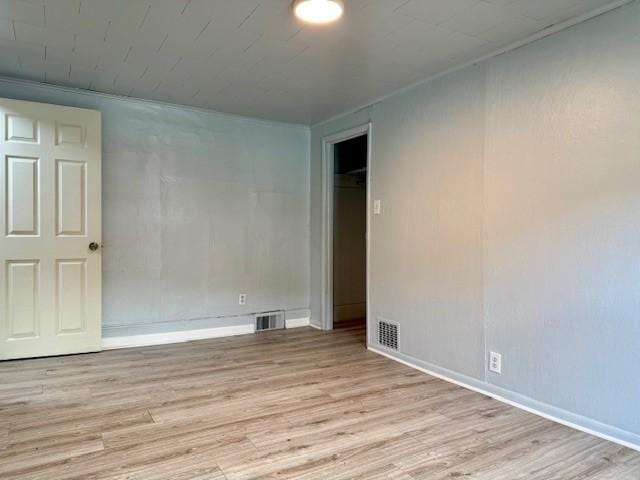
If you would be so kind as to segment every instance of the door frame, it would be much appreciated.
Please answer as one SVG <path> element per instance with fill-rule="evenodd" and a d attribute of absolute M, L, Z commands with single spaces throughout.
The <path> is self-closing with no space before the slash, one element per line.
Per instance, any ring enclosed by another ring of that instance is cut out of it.
<path fill-rule="evenodd" d="M 364 124 L 323 137 L 322 143 L 322 275 L 321 310 L 321 330 L 332 330 L 334 325 L 333 310 L 333 249 L 334 203 L 333 197 L 334 185 L 334 148 L 335 144 L 361 136 L 367 135 L 367 175 L 366 186 L 367 190 L 366 201 L 366 304 L 367 328 L 369 324 L 370 310 L 370 250 L 371 208 L 371 180 L 372 122 Z"/>

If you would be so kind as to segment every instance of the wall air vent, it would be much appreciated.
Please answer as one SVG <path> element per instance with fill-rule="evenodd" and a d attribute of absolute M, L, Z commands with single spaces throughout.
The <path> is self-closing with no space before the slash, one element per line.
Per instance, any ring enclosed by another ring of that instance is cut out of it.
<path fill-rule="evenodd" d="M 397 324 L 384 320 L 378 319 L 378 343 L 383 347 L 397 351 L 399 348 L 399 327 Z"/>
<path fill-rule="evenodd" d="M 260 331 L 264 331 L 282 329 L 285 327 L 285 316 L 284 311 L 278 311 L 274 312 L 268 312 L 257 314 L 255 316 L 255 328 L 256 332 Z"/>

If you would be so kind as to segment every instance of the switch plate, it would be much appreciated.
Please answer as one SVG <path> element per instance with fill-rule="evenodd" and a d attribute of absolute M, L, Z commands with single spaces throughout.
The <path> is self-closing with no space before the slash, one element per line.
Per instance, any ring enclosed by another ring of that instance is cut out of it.
<path fill-rule="evenodd" d="M 380 215 L 381 213 L 381 200 L 374 200 L 373 205 L 373 211 L 374 215 Z"/>
<path fill-rule="evenodd" d="M 490 352 L 489 361 L 489 370 L 494 373 L 501 374 L 502 366 L 502 355 L 498 353 L 494 352 Z"/>
<path fill-rule="evenodd" d="M 247 298 L 247 294 L 240 294 L 238 298 L 238 304 L 241 305 L 246 305 Z"/>

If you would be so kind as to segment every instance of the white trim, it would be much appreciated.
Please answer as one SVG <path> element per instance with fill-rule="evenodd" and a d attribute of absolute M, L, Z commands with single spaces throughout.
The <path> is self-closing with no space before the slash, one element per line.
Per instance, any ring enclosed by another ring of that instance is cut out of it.
<path fill-rule="evenodd" d="M 148 346 L 186 342 L 197 340 L 240 335 L 252 334 L 256 331 L 253 324 L 202 329 L 139 335 L 115 337 L 104 337 L 102 340 L 102 346 L 103 350 Z"/>
<path fill-rule="evenodd" d="M 371 121 L 368 124 L 368 141 L 367 172 L 366 213 L 366 301 L 366 324 L 365 341 L 368 348 L 369 344 L 369 339 L 375 330 L 373 328 L 373 317 L 371 311 L 370 277 L 371 273 L 371 239 L 372 235 L 371 230 L 372 220 L 371 222 L 372 206 L 372 177 L 373 173 L 372 148 L 373 125 Z"/>
<path fill-rule="evenodd" d="M 301 318 L 287 319 L 285 323 L 287 329 L 304 327 L 310 326 L 310 317 L 303 317 L 305 318 Z"/>
<path fill-rule="evenodd" d="M 4 83 L 33 88 L 50 89 L 68 93 L 90 96 L 120 101 L 147 104 L 177 109 L 195 111 L 229 117 L 238 120 L 244 120 L 266 125 L 285 127 L 292 127 L 301 129 L 310 130 L 309 124 L 304 124 L 280 121 L 242 115 L 219 111 L 214 109 L 183 104 L 178 104 L 174 103 L 136 97 L 113 94 L 73 87 L 69 87 L 48 83 L 8 76 L 0 75 L 0 83 Z"/>
<path fill-rule="evenodd" d="M 361 136 L 366 135 L 368 144 L 367 153 L 367 189 L 366 216 L 367 220 L 366 227 L 366 260 L 367 316 L 369 316 L 369 304 L 370 230 L 372 154 L 372 122 L 367 123 L 323 137 L 322 142 L 322 245 L 321 253 L 322 277 L 321 306 L 321 325 L 323 330 L 333 330 L 333 176 L 334 172 L 333 159 L 333 146 L 337 143 Z"/>
<path fill-rule="evenodd" d="M 611 426 L 532 399 L 473 378 L 462 375 L 434 366 L 422 366 L 418 364 L 423 362 L 403 354 L 394 352 L 390 352 L 374 346 L 368 346 L 368 350 L 437 378 L 490 397 L 500 402 L 574 429 L 635 450 L 640 451 L 640 435 Z M 442 370 L 439 374 L 435 369 Z"/>
<path fill-rule="evenodd" d="M 613 10 L 634 2 L 635 0 L 617 0 L 608 4 L 581 15 L 575 17 L 565 21 L 552 25 L 522 40 L 513 43 L 475 59 L 453 67 L 435 74 L 405 87 L 400 88 L 389 93 L 375 98 L 365 103 L 347 110 L 310 125 L 312 129 L 321 126 L 375 105 L 387 99 L 418 87 L 435 79 L 503 54 L 512 51 L 573 26 L 584 22 Z"/>

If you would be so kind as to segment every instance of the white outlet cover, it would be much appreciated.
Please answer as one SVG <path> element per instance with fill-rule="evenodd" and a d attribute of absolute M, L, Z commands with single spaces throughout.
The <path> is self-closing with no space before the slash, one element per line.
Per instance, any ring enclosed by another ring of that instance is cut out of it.
<path fill-rule="evenodd" d="M 374 215 L 380 215 L 381 213 L 381 200 L 374 200 L 373 205 L 373 211 Z"/>
<path fill-rule="evenodd" d="M 244 305 L 246 304 L 247 296 L 246 294 L 240 294 L 238 298 L 238 301 L 239 305 Z"/>
<path fill-rule="evenodd" d="M 490 352 L 489 361 L 489 370 L 494 373 L 501 374 L 502 366 L 502 355 L 498 353 L 494 352 Z"/>

